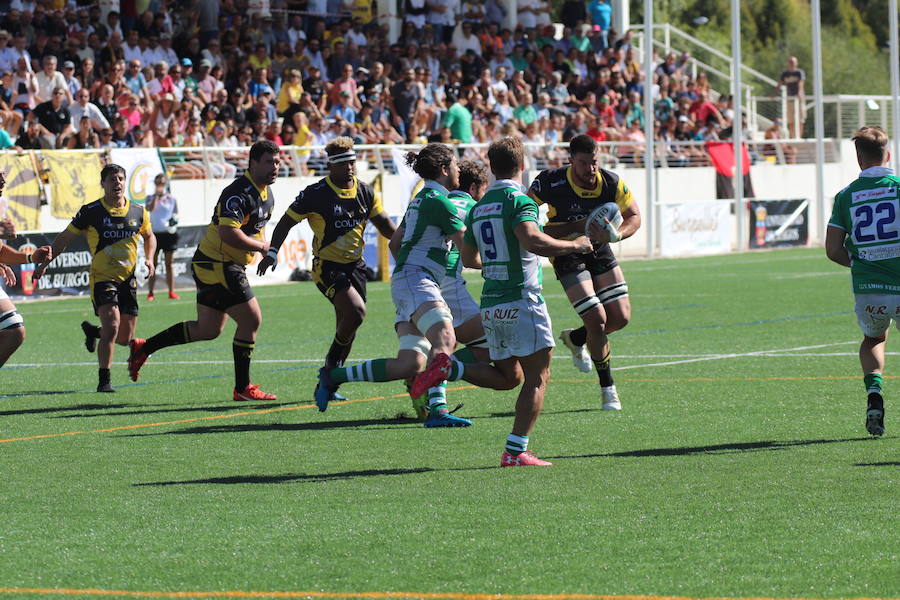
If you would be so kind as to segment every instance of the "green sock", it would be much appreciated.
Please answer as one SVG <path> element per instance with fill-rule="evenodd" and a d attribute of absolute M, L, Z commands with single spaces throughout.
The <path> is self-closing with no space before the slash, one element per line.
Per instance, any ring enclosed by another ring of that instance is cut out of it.
<path fill-rule="evenodd" d="M 442 382 L 438 385 L 428 389 L 428 402 L 429 412 L 432 414 L 438 413 L 447 410 L 446 399 L 446 382 Z"/>
<path fill-rule="evenodd" d="M 451 369 L 447 381 L 457 381 L 463 378 L 465 370 L 465 366 L 463 362 L 455 358 L 451 358 Z"/>
<path fill-rule="evenodd" d="M 882 375 L 879 373 L 868 373 L 864 375 L 864 384 L 868 393 L 882 393 Z"/>
<path fill-rule="evenodd" d="M 467 345 L 455 351 L 451 356 L 459 361 L 464 364 L 469 364 L 477 362 L 475 355 L 472 351 Z"/>
<path fill-rule="evenodd" d="M 360 364 L 344 367 L 337 367 L 330 370 L 329 375 L 335 383 L 341 383 L 358 381 L 379 382 L 385 382 L 390 380 L 387 375 L 386 368 L 387 359 L 376 359 L 364 362 Z"/>

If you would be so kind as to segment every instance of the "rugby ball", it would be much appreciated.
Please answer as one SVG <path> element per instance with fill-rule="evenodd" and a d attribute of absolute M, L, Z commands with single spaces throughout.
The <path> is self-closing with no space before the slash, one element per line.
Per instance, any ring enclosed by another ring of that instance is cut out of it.
<path fill-rule="evenodd" d="M 619 240 L 618 228 L 623 223 L 623 218 L 616 202 L 608 202 L 592 210 L 585 220 L 585 234 L 592 239 L 596 238 L 600 231 L 605 230 L 608 232 L 609 241 L 614 242 Z"/>

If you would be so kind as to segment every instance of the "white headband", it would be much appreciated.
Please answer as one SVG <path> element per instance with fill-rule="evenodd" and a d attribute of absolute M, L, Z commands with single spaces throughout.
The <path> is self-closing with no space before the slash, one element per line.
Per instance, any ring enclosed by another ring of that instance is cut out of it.
<path fill-rule="evenodd" d="M 342 153 L 328 156 L 327 163 L 330 164 L 336 164 L 338 163 L 355 161 L 356 157 L 355 151 L 351 149 L 349 151 Z"/>

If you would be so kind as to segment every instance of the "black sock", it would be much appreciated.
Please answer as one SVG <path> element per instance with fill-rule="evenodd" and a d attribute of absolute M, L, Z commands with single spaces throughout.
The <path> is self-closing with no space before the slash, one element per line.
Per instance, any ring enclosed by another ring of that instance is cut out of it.
<path fill-rule="evenodd" d="M 347 341 L 345 342 L 339 339 L 336 334 L 326 355 L 325 364 L 329 367 L 335 367 L 343 365 L 351 350 L 354 338 L 352 337 Z"/>
<path fill-rule="evenodd" d="M 603 359 L 599 360 L 592 359 L 594 363 L 599 379 L 601 387 L 609 387 L 614 385 L 613 377 L 612 377 L 610 365 L 611 359 L 611 353 L 607 353 Z"/>
<path fill-rule="evenodd" d="M 251 358 L 255 344 L 253 341 L 240 340 L 236 338 L 233 341 L 233 351 L 235 375 L 235 389 L 240 392 L 246 389 L 250 382 L 250 366 Z"/>
<path fill-rule="evenodd" d="M 143 348 L 143 352 L 148 356 L 163 348 L 171 346 L 184 344 L 190 342 L 187 327 L 187 322 L 183 322 L 174 325 L 163 331 L 147 339 Z"/>
<path fill-rule="evenodd" d="M 84 323 L 84 330 L 86 334 L 89 334 L 94 337 L 99 338 L 101 333 L 101 327 L 88 323 L 86 320 Z"/>
<path fill-rule="evenodd" d="M 574 345 L 582 346 L 586 343 L 587 335 L 586 326 L 582 326 L 578 328 L 573 330 L 570 335 L 570 339 Z"/>
<path fill-rule="evenodd" d="M 98 384 L 100 385 L 107 384 L 111 383 L 111 376 L 110 369 L 106 368 L 98 368 Z"/>

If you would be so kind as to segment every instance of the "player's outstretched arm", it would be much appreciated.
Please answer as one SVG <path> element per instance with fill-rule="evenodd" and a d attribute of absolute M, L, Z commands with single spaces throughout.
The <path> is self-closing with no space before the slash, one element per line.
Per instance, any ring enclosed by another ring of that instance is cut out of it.
<path fill-rule="evenodd" d="M 516 225 L 514 232 L 521 246 L 526 250 L 540 256 L 553 257 L 573 253 L 590 253 L 593 249 L 593 244 L 587 237 L 583 235 L 573 240 L 562 240 L 556 239 L 542 232 L 535 221 L 526 221 Z"/>
<path fill-rule="evenodd" d="M 396 230 L 396 227 L 393 222 L 386 212 L 382 212 L 371 217 L 370 220 L 372 223 L 382 236 L 391 241 Z"/>
<path fill-rule="evenodd" d="M 36 266 L 31 280 L 36 281 L 42 277 L 47 267 L 54 258 L 58 256 L 68 245 L 71 241 L 81 234 L 68 228 L 59 233 L 54 240 L 52 244 L 51 249 L 47 256 L 42 261 L 36 261 Z"/>
<path fill-rule="evenodd" d="M 277 253 L 292 228 L 297 222 L 286 214 L 281 218 L 273 231 L 272 237 L 265 255 L 257 266 L 257 274 L 260 276 L 264 275 L 270 268 L 274 270 L 277 263 Z"/>
<path fill-rule="evenodd" d="M 838 227 L 828 226 L 826 231 L 825 248 L 826 254 L 829 259 L 838 264 L 845 267 L 851 267 L 851 262 L 850 257 L 844 245 L 844 243 L 847 233 Z"/>
<path fill-rule="evenodd" d="M 43 246 L 35 250 L 34 253 L 28 253 L 16 250 L 4 244 L 0 248 L 0 262 L 8 264 L 40 263 L 45 261 L 49 262 L 52 258 L 52 251 L 50 246 Z"/>

